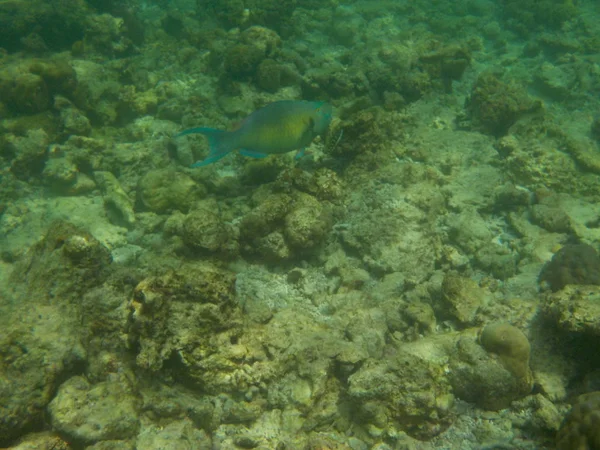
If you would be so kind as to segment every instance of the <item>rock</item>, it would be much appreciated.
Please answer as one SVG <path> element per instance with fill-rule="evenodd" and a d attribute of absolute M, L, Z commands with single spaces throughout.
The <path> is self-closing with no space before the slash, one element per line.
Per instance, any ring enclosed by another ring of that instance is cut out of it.
<path fill-rule="evenodd" d="M 202 250 L 210 252 L 220 252 L 221 256 L 236 254 L 238 246 L 236 236 L 232 227 L 224 223 L 219 213 L 219 207 L 215 200 L 205 200 L 198 203 L 190 213 L 186 215 L 182 225 L 181 235 L 185 243 L 198 250 Z"/>
<path fill-rule="evenodd" d="M 532 377 L 529 369 L 528 360 L 524 361 L 510 356 L 512 352 L 505 349 L 506 345 L 502 340 L 498 341 L 494 332 L 498 327 L 494 327 L 487 330 L 485 340 L 491 348 L 504 353 L 496 355 L 487 350 L 476 342 L 475 336 L 463 335 L 457 342 L 454 352 L 450 355 L 449 368 L 449 379 L 456 396 L 466 401 L 471 402 L 482 408 L 489 410 L 498 410 L 508 407 L 512 401 L 525 396 L 530 393 L 533 385 Z M 488 337 L 491 333 L 493 338 Z"/>
<path fill-rule="evenodd" d="M 89 289 L 102 283 L 108 274 L 111 258 L 109 250 L 90 234 L 66 222 L 56 221 L 51 225 L 43 239 L 32 247 L 12 275 L 12 283 L 41 302 L 51 302 L 59 299 L 66 304 L 72 301 L 79 302 L 81 295 Z"/>
<path fill-rule="evenodd" d="M 580 396 L 575 399 L 571 410 L 565 419 L 556 437 L 556 450 L 568 450 L 581 449 L 596 450 L 600 449 L 600 391 L 595 391 Z"/>
<path fill-rule="evenodd" d="M 111 222 L 117 225 L 124 225 L 129 228 L 134 225 L 136 219 L 133 207 L 133 202 L 124 190 L 118 180 L 111 172 L 105 171 L 95 171 L 94 178 L 102 190 L 104 202 L 108 217 Z"/>
<path fill-rule="evenodd" d="M 27 180 L 33 177 L 39 177 L 44 168 L 47 155 L 47 150 L 49 142 L 49 137 L 46 132 L 41 129 L 32 129 L 27 132 L 25 136 L 19 137 L 9 134 L 6 138 L 6 151 L 15 155 L 12 161 L 11 167 L 11 171 L 19 180 Z"/>
<path fill-rule="evenodd" d="M 555 292 L 570 284 L 577 285 L 600 285 L 600 257 L 594 247 L 583 243 L 581 244 L 569 244 L 562 247 L 542 269 L 539 278 L 539 282 L 545 282 L 550 286 L 551 290 Z"/>
<path fill-rule="evenodd" d="M 211 377 L 210 373 L 204 373 L 201 366 L 196 365 L 196 360 L 202 360 L 219 351 L 217 341 L 219 336 L 237 327 L 238 311 L 233 302 L 235 277 L 231 273 L 217 269 L 209 264 L 183 266 L 180 270 L 159 276 L 144 279 L 135 288 L 131 302 L 132 314 L 132 328 L 130 338 L 138 350 L 136 360 L 140 367 L 154 371 L 160 370 L 165 362 L 174 356 L 182 363 L 181 374 L 193 375 L 198 381 Z"/>
<path fill-rule="evenodd" d="M 4 447 L 27 430 L 40 427 L 44 420 L 45 409 L 60 382 L 76 368 L 84 363 L 86 354 L 79 340 L 81 336 L 71 317 L 66 317 L 64 305 L 59 308 L 44 303 L 42 298 L 35 295 L 16 295 L 10 308 L 4 302 L 0 307 L 0 328 L 5 331 L 0 335 L 0 370 L 2 374 L 0 386 L 0 446 Z M 59 446 L 60 438 L 31 438 L 32 442 L 56 442 Z M 39 448 L 43 447 L 28 447 L 23 442 L 22 449 Z"/>
<path fill-rule="evenodd" d="M 286 241 L 289 245 L 298 249 L 307 250 L 313 248 L 323 240 L 329 231 L 330 225 L 328 216 L 319 203 L 314 197 L 306 195 L 300 198 L 296 203 L 294 209 L 285 217 L 285 233 Z"/>
<path fill-rule="evenodd" d="M 76 165 L 71 162 L 68 158 L 62 157 L 57 158 L 51 158 L 46 161 L 42 175 L 46 183 L 54 190 L 59 193 L 67 193 L 77 181 L 78 175 L 78 170 Z"/>
<path fill-rule="evenodd" d="M 38 433 L 32 433 L 27 435 L 20 439 L 18 443 L 10 447 L 11 450 L 70 450 L 71 446 L 64 440 L 56 434 L 48 432 L 42 432 Z"/>
<path fill-rule="evenodd" d="M 103 440 L 128 438 L 136 435 L 139 427 L 139 422 L 137 410 L 137 400 L 132 394 L 129 388 L 123 382 L 113 381 L 101 382 L 92 386 L 83 376 L 75 376 L 61 385 L 55 397 L 49 405 L 48 409 L 53 427 L 74 441 L 88 444 Z"/>
<path fill-rule="evenodd" d="M 577 82 L 577 74 L 573 67 L 566 65 L 555 65 L 546 61 L 535 72 L 535 81 L 539 90 L 554 100 L 563 101 L 567 99 L 572 95 L 573 89 Z"/>
<path fill-rule="evenodd" d="M 169 423 L 160 427 L 153 426 L 141 429 L 136 442 L 136 447 L 145 450 L 165 450 L 169 449 L 192 450 L 211 450 L 214 448 L 212 444 L 210 436 L 203 430 L 199 430 L 190 419 L 186 418 L 179 421 Z"/>
<path fill-rule="evenodd" d="M 348 393 L 353 408 L 360 412 L 363 421 L 368 425 L 391 431 L 396 428 L 405 432 L 412 437 L 422 440 L 428 440 L 447 429 L 453 421 L 451 410 L 453 399 L 449 384 L 441 368 L 406 353 L 402 353 L 382 361 L 367 360 L 358 371 L 348 378 Z"/>
<path fill-rule="evenodd" d="M 466 102 L 465 107 L 472 121 L 473 127 L 498 137 L 505 135 L 513 124 L 520 118 L 526 114 L 541 108 L 541 103 L 533 101 L 528 95 L 524 87 L 513 83 L 506 83 L 493 74 L 489 73 L 484 73 L 477 79 L 470 96 Z"/>
<path fill-rule="evenodd" d="M 442 285 L 442 292 L 440 308 L 440 314 L 449 314 L 459 321 L 462 325 L 473 325 L 476 314 L 479 308 L 485 304 L 487 294 L 485 290 L 479 287 L 477 283 L 471 279 L 459 275 L 453 272 L 449 272 L 445 274 Z"/>
<path fill-rule="evenodd" d="M 572 232 L 573 228 L 570 217 L 561 209 L 556 207 L 551 207 L 544 204 L 537 204 L 532 206 L 530 210 L 532 222 L 547 230 L 547 231 L 559 233 L 567 233 Z"/>
<path fill-rule="evenodd" d="M 545 314 L 561 328 L 570 332 L 589 334 L 596 336 L 600 336 L 600 286 L 594 285 L 584 286 L 574 285 L 569 285 L 557 292 L 547 295 L 544 300 L 542 307 Z"/>
<path fill-rule="evenodd" d="M 197 184 L 188 176 L 183 173 L 172 170 L 155 170 L 149 172 L 142 177 L 138 184 L 138 196 L 143 205 L 148 209 L 157 213 L 164 213 L 171 210 L 179 210 L 186 213 L 191 207 L 194 202 L 203 197 L 205 190 L 203 186 Z"/>

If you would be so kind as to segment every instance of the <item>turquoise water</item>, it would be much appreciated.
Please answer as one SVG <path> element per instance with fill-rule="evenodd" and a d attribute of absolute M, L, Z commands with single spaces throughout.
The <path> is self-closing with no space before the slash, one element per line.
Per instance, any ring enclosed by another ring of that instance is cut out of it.
<path fill-rule="evenodd" d="M 592 0 L 403 1 L 251 0 L 199 1 L 0 0 L 0 447 L 72 449 L 561 449 L 600 448 L 594 421 L 600 410 L 600 361 L 596 350 L 600 327 L 600 5 Z M 201 135 L 175 137 L 186 128 L 244 130 L 244 147 L 199 168 L 191 165 L 210 156 L 207 139 Z M 326 102 L 267 116 L 252 113 L 280 100 Z"/>

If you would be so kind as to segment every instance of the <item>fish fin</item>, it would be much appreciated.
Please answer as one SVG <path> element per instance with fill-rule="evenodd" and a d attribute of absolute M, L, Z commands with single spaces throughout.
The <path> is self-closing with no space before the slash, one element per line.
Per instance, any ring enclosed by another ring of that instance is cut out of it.
<path fill-rule="evenodd" d="M 300 148 L 302 149 L 298 150 L 294 158 L 296 160 L 298 160 L 302 158 L 305 154 L 305 148 Z"/>
<path fill-rule="evenodd" d="M 209 155 L 205 160 L 196 162 L 190 166 L 194 168 L 204 166 L 215 162 L 227 155 L 230 152 L 235 149 L 235 140 L 232 133 L 217 129 L 200 127 L 201 128 L 193 128 L 185 130 L 176 135 L 175 137 L 185 136 L 191 134 L 202 134 L 207 137 L 209 145 Z"/>
<path fill-rule="evenodd" d="M 246 149 L 241 149 L 240 148 L 239 153 L 245 156 L 255 158 L 265 158 L 269 155 L 268 154 Z"/>

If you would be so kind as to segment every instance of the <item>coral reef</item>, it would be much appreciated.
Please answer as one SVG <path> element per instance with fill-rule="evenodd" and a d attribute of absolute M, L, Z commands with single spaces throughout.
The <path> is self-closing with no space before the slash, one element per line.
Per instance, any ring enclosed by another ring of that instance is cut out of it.
<path fill-rule="evenodd" d="M 556 293 L 549 294 L 546 298 L 543 304 L 543 311 L 561 328 L 570 332 L 584 333 L 592 335 L 600 335 L 600 305 L 598 302 L 600 299 L 600 287 L 588 285 L 567 285 Z"/>
<path fill-rule="evenodd" d="M 524 88 L 515 83 L 506 83 L 494 74 L 488 73 L 480 76 L 474 86 L 472 92 L 465 105 L 466 110 L 470 118 L 473 127 L 496 136 L 504 136 L 520 117 L 540 109 L 541 104 L 532 100 L 527 94 Z"/>
<path fill-rule="evenodd" d="M 575 398 L 572 408 L 557 434 L 556 443 L 557 450 L 567 450 L 583 448 L 590 449 L 596 449 L 600 448 L 600 438 L 597 425 L 599 420 L 600 392 L 591 392 Z"/>
<path fill-rule="evenodd" d="M 195 365 L 193 355 L 208 355 L 217 353 L 219 340 L 228 334 L 234 333 L 239 324 L 238 311 L 233 302 L 233 275 L 215 268 L 207 264 L 189 266 L 184 270 L 142 280 L 135 288 L 131 302 L 132 313 L 130 339 L 140 347 L 136 359 L 137 365 L 157 372 L 171 357 L 179 358 L 184 369 L 187 365 L 188 376 L 197 377 L 199 382 L 204 376 L 201 368 Z M 215 330 L 221 330 L 220 335 L 214 335 Z"/>
<path fill-rule="evenodd" d="M 203 194 L 203 186 L 196 183 L 186 174 L 172 170 L 156 170 L 147 172 L 139 181 L 137 192 L 140 203 L 149 210 L 158 213 L 163 213 L 172 210 L 179 210 L 186 213 L 192 206 L 194 202 L 202 198 Z"/>
<path fill-rule="evenodd" d="M 477 343 L 473 336 L 464 336 L 458 340 L 455 352 L 451 357 L 449 365 L 450 371 L 450 382 L 456 396 L 464 400 L 472 402 L 485 409 L 496 410 L 508 407 L 512 401 L 526 396 L 531 392 L 533 385 L 533 380 L 529 367 L 529 344 L 526 337 L 517 328 L 504 324 L 486 326 L 481 333 L 481 344 Z"/>
<path fill-rule="evenodd" d="M 90 444 L 100 441 L 123 439 L 137 435 L 139 426 L 136 411 L 137 407 L 135 397 L 129 392 L 131 388 L 126 385 L 126 380 L 101 382 L 92 386 L 84 377 L 78 376 L 70 379 L 63 383 L 48 408 L 52 424 L 55 429 L 75 442 Z"/>
<path fill-rule="evenodd" d="M 544 0 L 540 1 L 528 0 L 523 1 L 509 0 L 503 0 L 502 3 L 505 16 L 509 25 L 524 34 L 528 34 L 533 30 L 539 27 L 547 27 L 551 29 L 558 28 L 565 22 L 574 18 L 577 14 L 576 2 L 569 0 Z"/>
<path fill-rule="evenodd" d="M 437 368 L 409 354 L 398 354 L 389 362 L 366 361 L 362 367 L 349 378 L 349 395 L 361 417 L 372 426 L 385 429 L 397 427 L 418 439 L 427 440 L 445 430 L 452 422 L 453 418 L 451 412 L 453 398 L 448 382 Z"/>
<path fill-rule="evenodd" d="M 576 285 L 600 285 L 600 257 L 594 248 L 587 244 L 568 244 L 561 248 L 543 268 L 539 276 L 539 281 L 548 283 L 549 287 L 554 291 L 559 291 L 569 284 Z"/>
<path fill-rule="evenodd" d="M 0 447 L 74 449 L 349 449 L 518 448 L 524 450 L 597 446 L 595 430 L 600 379 L 595 341 L 600 333 L 600 263 L 596 244 L 600 241 L 599 72 L 600 12 L 593 1 L 536 0 L 489 2 L 258 0 L 198 1 L 0 0 L 0 392 Z M 323 100 L 334 107 L 330 129 L 304 149 L 302 158 L 282 153 L 255 159 L 234 154 L 207 167 L 189 167 L 209 150 L 206 138 L 173 139 L 182 129 L 201 126 L 234 131 L 243 118 L 272 101 Z"/>

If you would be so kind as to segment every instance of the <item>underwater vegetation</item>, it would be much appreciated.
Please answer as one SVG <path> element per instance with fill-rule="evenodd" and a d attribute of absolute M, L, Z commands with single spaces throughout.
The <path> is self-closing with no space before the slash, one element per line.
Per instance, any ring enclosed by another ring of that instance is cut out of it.
<path fill-rule="evenodd" d="M 526 450 L 599 448 L 600 375 L 597 345 L 600 331 L 600 7 L 597 1 L 523 0 L 444 2 L 427 0 L 225 0 L 0 0 L 0 447 L 16 449 L 281 449 L 519 449 Z"/>

